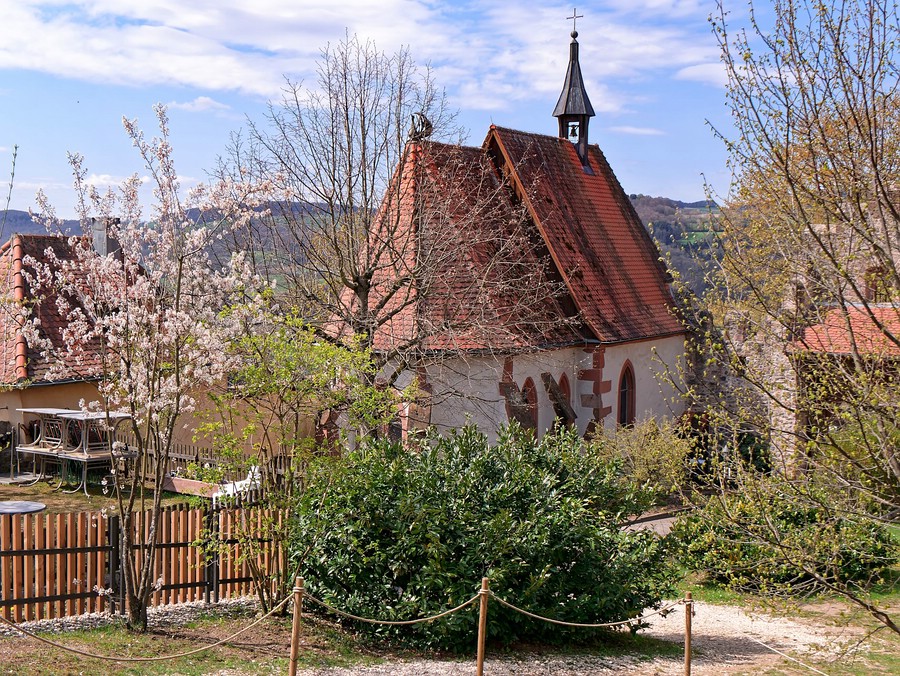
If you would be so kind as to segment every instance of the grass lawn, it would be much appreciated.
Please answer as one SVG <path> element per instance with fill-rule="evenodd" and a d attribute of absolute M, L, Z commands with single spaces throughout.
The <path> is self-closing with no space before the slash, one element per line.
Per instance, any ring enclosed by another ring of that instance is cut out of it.
<path fill-rule="evenodd" d="M 208 674 L 227 669 L 246 674 L 286 674 L 290 649 L 291 619 L 287 617 L 268 619 L 227 644 L 191 656 L 152 662 L 133 663 L 102 660 L 80 656 L 27 638 L 0 637 L 1 672 L 5 674 L 34 674 L 38 664 L 42 674 L 71 674 L 88 673 L 94 676 L 121 674 Z M 166 656 L 189 651 L 224 638 L 249 625 L 254 617 L 248 615 L 228 618 L 207 617 L 182 626 L 155 628 L 144 634 L 131 634 L 121 626 L 57 634 L 41 634 L 46 638 L 67 646 L 95 654 L 136 657 Z M 313 620 L 304 622 L 300 643 L 301 667 L 345 666 L 376 662 L 379 656 L 356 645 L 339 631 L 326 623 Z"/>
<path fill-rule="evenodd" d="M 0 500 L 17 500 L 41 502 L 47 505 L 46 513 L 62 513 L 100 510 L 105 508 L 113 510 L 116 506 L 116 500 L 111 490 L 108 495 L 103 495 L 101 486 L 89 484 L 88 490 L 90 497 L 86 496 L 82 490 L 72 493 L 54 490 L 57 482 L 54 480 L 50 482 L 42 481 L 30 486 L 0 484 Z M 163 497 L 163 506 L 187 502 L 192 498 L 188 496 L 166 493 Z M 152 491 L 146 491 L 145 495 L 148 502 L 152 500 Z"/>
<path fill-rule="evenodd" d="M 147 663 L 114 662 L 80 656 L 25 638 L 0 637 L 0 672 L 7 674 L 33 674 L 38 664 L 42 674 L 69 674 L 88 673 L 94 676 L 121 674 L 171 674 L 200 675 L 228 670 L 236 674 L 282 674 L 287 672 L 290 650 L 291 618 L 269 618 L 228 644 L 192 656 Z M 221 639 L 250 624 L 254 618 L 250 615 L 232 616 L 226 617 L 209 616 L 182 626 L 156 628 L 145 634 L 131 634 L 120 626 L 61 634 L 41 634 L 46 638 L 71 647 L 97 654 L 124 656 L 164 656 L 189 651 Z M 437 655 L 393 650 L 388 646 L 371 644 L 329 622 L 313 616 L 304 616 L 300 641 L 300 668 L 351 667 L 404 659 L 427 658 L 474 661 L 475 646 L 473 637 L 472 652 L 459 655 Z M 588 654 L 609 657 L 632 655 L 647 659 L 660 656 L 678 659 L 682 649 L 679 645 L 639 635 L 603 632 L 592 644 L 570 648 L 518 645 L 489 650 L 492 656 L 531 654 Z"/>

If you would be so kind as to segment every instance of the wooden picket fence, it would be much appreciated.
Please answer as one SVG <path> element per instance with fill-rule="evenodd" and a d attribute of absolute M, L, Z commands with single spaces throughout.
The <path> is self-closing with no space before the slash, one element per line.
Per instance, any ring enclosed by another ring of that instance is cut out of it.
<path fill-rule="evenodd" d="M 92 612 L 123 612 L 119 546 L 120 517 L 97 511 L 61 514 L 0 515 L 0 613 L 6 618 L 17 622 L 77 615 Z M 155 556 L 155 590 L 151 596 L 151 605 L 158 605 L 244 596 L 255 592 L 248 559 L 251 555 L 263 571 L 282 569 L 284 553 L 280 543 L 257 537 L 249 542 L 245 534 L 264 532 L 264 523 L 282 523 L 283 513 L 257 507 L 189 509 L 177 506 L 164 510 L 158 523 L 159 538 Z M 218 540 L 220 547 L 200 547 L 196 543 L 212 535 Z M 141 545 L 133 546 L 135 557 L 141 557 Z M 149 531 L 149 518 L 145 518 L 145 537 Z"/>

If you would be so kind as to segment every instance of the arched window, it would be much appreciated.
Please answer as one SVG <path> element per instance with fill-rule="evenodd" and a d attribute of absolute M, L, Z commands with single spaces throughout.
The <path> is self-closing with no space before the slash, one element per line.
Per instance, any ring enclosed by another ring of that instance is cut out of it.
<path fill-rule="evenodd" d="M 571 387 L 566 373 L 563 373 L 559 379 L 559 388 L 562 395 L 566 402 L 571 405 L 572 400 L 571 395 Z"/>
<path fill-rule="evenodd" d="M 617 420 L 618 424 L 623 426 L 632 425 L 635 420 L 635 380 L 633 368 L 630 362 L 626 361 L 620 376 L 618 392 L 618 411 Z"/>
<path fill-rule="evenodd" d="M 529 377 L 525 381 L 522 388 L 522 392 L 528 406 L 528 412 L 533 422 L 534 428 L 537 429 L 538 423 L 538 399 L 537 390 L 533 379 Z"/>

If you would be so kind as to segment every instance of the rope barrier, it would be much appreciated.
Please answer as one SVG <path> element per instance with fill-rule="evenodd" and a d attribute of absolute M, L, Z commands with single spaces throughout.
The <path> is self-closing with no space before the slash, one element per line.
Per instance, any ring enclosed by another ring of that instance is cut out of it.
<path fill-rule="evenodd" d="M 23 628 L 0 615 L 0 620 L 17 631 L 40 642 L 56 647 L 65 651 L 86 657 L 107 661 L 124 662 L 153 662 L 177 659 L 189 656 L 217 647 L 234 639 L 254 627 L 273 614 L 283 606 L 292 598 L 293 594 L 287 596 L 267 613 L 249 625 L 231 635 L 212 644 L 186 652 L 172 655 L 149 657 L 116 657 L 96 654 L 67 646 L 42 637 Z"/>
<path fill-rule="evenodd" d="M 673 608 L 684 603 L 681 599 L 651 613 L 627 620 L 604 623 L 580 623 L 568 622 L 545 617 L 527 611 L 516 606 L 501 598 L 492 592 L 488 594 L 501 604 L 515 611 L 535 619 L 555 624 L 564 626 L 584 628 L 608 628 L 633 624 L 639 622 L 656 615 L 667 614 Z"/>
<path fill-rule="evenodd" d="M 397 626 L 411 625 L 433 621 L 452 614 L 459 611 L 470 605 L 479 599 L 481 594 L 479 593 L 468 600 L 454 608 L 450 609 L 429 617 L 410 620 L 399 621 L 379 620 L 357 616 L 337 609 L 309 594 L 305 594 L 304 598 L 310 600 L 333 613 L 351 619 L 372 624 L 379 624 Z"/>
<path fill-rule="evenodd" d="M 813 672 L 824 676 L 828 676 L 826 673 L 806 664 L 795 658 L 780 651 L 745 633 L 744 636 L 749 639 L 757 643 L 767 649 L 779 655 L 800 665 Z"/>

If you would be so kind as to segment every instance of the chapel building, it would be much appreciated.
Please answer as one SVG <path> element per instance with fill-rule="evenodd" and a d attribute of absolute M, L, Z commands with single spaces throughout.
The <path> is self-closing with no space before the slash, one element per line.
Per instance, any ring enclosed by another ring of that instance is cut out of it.
<path fill-rule="evenodd" d="M 419 276 L 410 288 L 415 301 L 401 307 L 376 330 L 375 349 L 390 350 L 402 344 L 414 346 L 412 358 L 397 360 L 400 387 L 416 378 L 422 397 L 401 412 L 395 431 L 404 435 L 432 424 L 445 431 L 472 421 L 494 438 L 499 427 L 513 419 L 541 434 L 557 423 L 573 425 L 584 435 L 649 418 L 673 418 L 684 411 L 675 385 L 684 362 L 686 331 L 675 314 L 669 276 L 660 255 L 598 145 L 589 142 L 589 121 L 595 114 L 582 79 L 577 33 L 573 31 L 565 83 L 554 112 L 559 132 L 551 136 L 492 126 L 480 148 L 450 146 L 411 136 L 406 160 L 393 179 L 401 197 L 384 202 L 383 212 L 403 225 L 393 234 L 416 242 L 416 260 L 431 260 L 430 274 Z M 405 260 L 384 267 L 415 266 L 417 261 Z"/>

